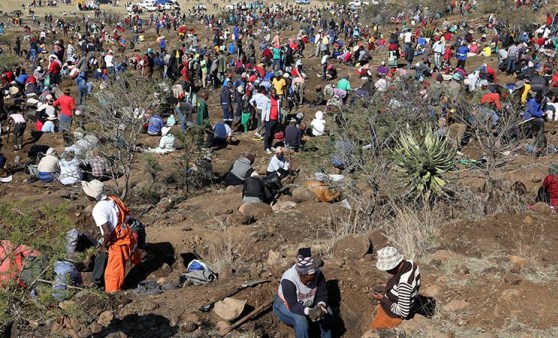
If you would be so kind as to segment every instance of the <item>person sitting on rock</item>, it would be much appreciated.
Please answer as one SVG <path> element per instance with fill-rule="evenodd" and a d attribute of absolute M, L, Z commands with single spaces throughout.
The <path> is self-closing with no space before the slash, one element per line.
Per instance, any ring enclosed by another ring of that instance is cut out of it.
<path fill-rule="evenodd" d="M 161 127 L 161 134 L 162 136 L 160 140 L 159 145 L 157 148 L 149 148 L 147 152 L 151 152 L 159 154 L 164 154 L 175 151 L 176 150 L 175 146 L 176 140 L 174 135 L 170 133 L 169 132 L 171 128 L 167 127 L 163 127 L 162 129 Z"/>
<path fill-rule="evenodd" d="M 154 113 L 149 119 L 147 130 L 148 135 L 152 136 L 156 136 L 161 135 L 162 128 L 164 127 L 164 122 L 162 118 L 158 113 Z"/>
<path fill-rule="evenodd" d="M 546 203 L 555 208 L 558 208 L 558 164 L 551 164 L 549 168 L 549 174 L 545 178 L 541 186 L 538 191 L 537 198 L 537 202 L 542 202 Z"/>
<path fill-rule="evenodd" d="M 390 329 L 399 326 L 403 320 L 411 317 L 413 308 L 417 299 L 420 286 L 420 272 L 417 264 L 409 260 L 405 260 L 403 255 L 399 253 L 396 248 L 387 246 L 377 251 L 378 256 L 376 266 L 381 271 L 385 271 L 393 276 L 387 282 L 385 286 L 384 292 L 374 292 L 373 298 L 380 303 L 375 317 L 369 325 L 369 329 Z"/>
<path fill-rule="evenodd" d="M 299 248 L 295 264 L 282 275 L 277 296 L 273 304 L 273 312 L 278 318 L 281 321 L 294 329 L 296 338 L 302 338 L 309 337 L 309 327 L 315 325 L 319 326 L 321 338 L 330 338 L 332 334 L 330 329 L 333 317 L 331 309 L 327 306 L 328 300 L 328 295 L 326 285 L 326 278 L 316 264 L 310 248 Z"/>
<path fill-rule="evenodd" d="M 253 171 L 252 165 L 255 159 L 255 155 L 249 153 L 243 157 L 236 160 L 233 164 L 231 168 L 227 173 L 224 180 L 225 186 L 234 186 L 243 185 L 246 179 Z"/>
<path fill-rule="evenodd" d="M 278 147 L 275 152 L 275 155 L 271 159 L 268 166 L 267 171 L 267 175 L 277 172 L 280 177 L 288 176 L 289 172 L 289 166 L 290 166 L 289 162 L 285 159 L 284 155 L 284 151 L 282 147 Z"/>
<path fill-rule="evenodd" d="M 265 184 L 262 178 L 258 174 L 255 170 L 250 176 L 245 179 L 242 194 L 243 197 L 242 200 L 243 203 L 262 203 L 265 197 Z"/>
<path fill-rule="evenodd" d="M 56 179 L 56 175 L 59 169 L 59 160 L 57 156 L 56 157 L 56 152 L 54 148 L 49 148 L 46 153 L 46 154 L 40 161 L 38 165 L 38 179 L 44 183 L 48 183 L 52 182 Z"/>

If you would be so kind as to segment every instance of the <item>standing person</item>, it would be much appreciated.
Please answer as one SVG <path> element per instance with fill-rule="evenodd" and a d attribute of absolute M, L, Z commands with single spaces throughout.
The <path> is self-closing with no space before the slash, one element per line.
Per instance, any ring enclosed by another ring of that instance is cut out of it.
<path fill-rule="evenodd" d="M 469 48 L 466 46 L 466 42 L 464 40 L 461 45 L 457 48 L 456 53 L 457 60 L 457 64 L 456 68 L 461 68 L 461 69 L 465 70 L 465 64 L 469 52 Z"/>
<path fill-rule="evenodd" d="M 261 137 L 260 131 L 264 128 L 264 124 L 262 124 L 262 118 L 267 115 L 268 115 L 271 108 L 271 102 L 270 98 L 266 94 L 266 90 L 264 86 L 260 86 L 257 93 L 250 99 L 249 103 L 254 107 L 256 111 L 257 127 L 255 133 L 255 137 Z"/>
<path fill-rule="evenodd" d="M 299 248 L 295 264 L 282 275 L 277 296 L 273 304 L 273 312 L 281 321 L 294 329 L 296 338 L 309 338 L 309 329 L 311 325 L 319 325 L 321 338 L 330 338 L 331 334 L 330 325 L 332 317 L 331 312 L 327 305 L 328 299 L 326 284 L 326 278 L 316 264 L 310 248 Z"/>
<path fill-rule="evenodd" d="M 50 60 L 48 73 L 49 75 L 49 82 L 51 86 L 59 83 L 60 79 L 60 72 L 62 69 L 62 64 L 61 62 L 56 55 L 52 54 L 49 57 L 49 62 Z"/>
<path fill-rule="evenodd" d="M 97 201 L 92 211 L 92 216 L 103 237 L 101 245 L 103 251 L 107 253 L 108 257 L 104 276 L 105 292 L 113 293 L 121 290 L 123 285 L 126 271 L 126 263 L 130 260 L 134 266 L 141 261 L 141 257 L 136 245 L 136 241 L 128 224 L 130 211 L 126 205 L 115 196 L 109 196 L 104 194 L 104 184 L 96 179 L 90 182 L 82 181 L 82 187 L 85 193 L 91 201 Z"/>
<path fill-rule="evenodd" d="M 14 148 L 16 151 L 22 149 L 23 141 L 23 135 L 26 128 L 26 121 L 23 115 L 19 113 L 14 113 L 9 115 L 8 119 L 9 123 L 13 124 Z"/>
<path fill-rule="evenodd" d="M 59 131 L 62 132 L 66 131 L 69 132 L 71 128 L 72 121 L 73 115 L 75 111 L 75 103 L 74 99 L 70 95 L 70 88 L 66 88 L 62 91 L 64 95 L 60 96 L 53 104 L 53 107 L 60 107 L 60 113 L 58 114 L 59 120 Z"/>
<path fill-rule="evenodd" d="M 409 260 L 405 260 L 403 255 L 399 253 L 397 249 L 393 247 L 385 247 L 377 251 L 378 257 L 376 267 L 381 271 L 385 271 L 393 276 L 387 281 L 384 293 L 375 292 L 373 298 L 380 303 L 375 317 L 369 326 L 372 329 L 385 329 L 394 328 L 400 325 L 403 319 L 409 318 L 414 305 L 417 298 L 420 286 L 420 272 L 417 264 Z"/>
<path fill-rule="evenodd" d="M 442 38 L 433 44 L 432 49 L 434 56 L 435 70 L 440 70 L 442 65 L 441 60 L 441 58 L 445 51 L 445 44 Z"/>
<path fill-rule="evenodd" d="M 208 98 L 208 92 L 204 92 L 200 94 L 200 99 L 198 99 L 197 105 L 196 120 L 196 124 L 201 127 L 208 127 L 210 126 L 208 109 L 207 104 L 206 102 Z"/>
<path fill-rule="evenodd" d="M 506 72 L 508 75 L 511 74 L 515 73 L 519 57 L 519 49 L 517 46 L 516 42 L 514 41 L 510 47 L 508 48 L 508 52 L 506 60 L 507 60 Z"/>
<path fill-rule="evenodd" d="M 325 50 L 324 54 L 321 59 L 322 77 L 321 77 L 324 82 L 326 79 L 327 74 L 327 70 L 328 62 L 327 61 L 329 57 L 329 52 Z"/>
<path fill-rule="evenodd" d="M 223 113 L 223 122 L 228 123 L 233 122 L 233 107 L 232 103 L 233 103 L 232 81 L 228 81 L 226 85 L 221 90 L 220 98 L 220 102 Z"/>
<path fill-rule="evenodd" d="M 271 154 L 271 148 L 274 138 L 275 134 L 281 115 L 281 100 L 279 96 L 276 92 L 275 88 L 271 88 L 270 99 L 271 106 L 267 115 L 262 116 L 262 120 L 264 121 L 265 125 L 264 149 L 267 154 Z"/>

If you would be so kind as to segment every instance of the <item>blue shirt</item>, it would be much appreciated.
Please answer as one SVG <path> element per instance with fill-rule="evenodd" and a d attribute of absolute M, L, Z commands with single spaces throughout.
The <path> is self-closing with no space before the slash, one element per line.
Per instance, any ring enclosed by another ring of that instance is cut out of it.
<path fill-rule="evenodd" d="M 536 99 L 532 98 L 527 102 L 526 109 L 526 111 L 523 115 L 523 120 L 527 120 L 533 117 L 538 118 L 539 118 L 543 117 L 544 113 L 541 109 L 541 104 L 536 101 Z"/>
<path fill-rule="evenodd" d="M 467 55 L 469 51 L 468 47 L 466 46 L 461 46 L 457 49 L 456 53 L 457 59 L 461 61 L 467 59 Z"/>
<path fill-rule="evenodd" d="M 160 134 L 161 130 L 164 125 L 163 119 L 158 115 L 154 115 L 149 119 L 148 130 L 147 129 L 148 134 L 152 135 L 156 135 Z"/>

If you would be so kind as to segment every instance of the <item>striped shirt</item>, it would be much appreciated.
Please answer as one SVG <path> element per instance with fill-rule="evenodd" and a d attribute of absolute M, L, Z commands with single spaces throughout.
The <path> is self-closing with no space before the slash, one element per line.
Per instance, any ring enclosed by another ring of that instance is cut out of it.
<path fill-rule="evenodd" d="M 403 269 L 392 277 L 387 283 L 385 296 L 381 301 L 382 308 L 386 311 L 387 314 L 394 318 L 399 317 L 405 319 L 409 317 L 420 288 L 420 272 L 418 267 L 413 261 L 405 261 Z"/>

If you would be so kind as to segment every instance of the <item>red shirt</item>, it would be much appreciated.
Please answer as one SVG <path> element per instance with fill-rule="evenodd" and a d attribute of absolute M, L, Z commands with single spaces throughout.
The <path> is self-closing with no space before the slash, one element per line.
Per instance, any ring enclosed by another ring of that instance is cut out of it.
<path fill-rule="evenodd" d="M 271 107 L 269 119 L 271 121 L 278 121 L 279 111 L 278 103 L 279 101 L 272 96 L 270 97 L 271 103 Z"/>
<path fill-rule="evenodd" d="M 52 61 L 50 64 L 49 69 L 49 73 L 52 74 L 59 74 L 61 69 L 60 63 L 55 61 Z"/>
<path fill-rule="evenodd" d="M 548 175 L 544 180 L 542 186 L 548 193 L 550 197 L 550 205 L 555 206 L 553 207 L 558 207 L 558 176 L 554 175 Z"/>
<path fill-rule="evenodd" d="M 502 110 L 501 109 L 500 97 L 498 93 L 489 93 L 484 95 L 483 95 L 480 100 L 480 103 L 491 103 L 495 105 L 498 110 Z"/>
<path fill-rule="evenodd" d="M 59 106 L 60 108 L 60 113 L 66 116 L 71 117 L 72 117 L 74 109 L 75 109 L 75 102 L 72 96 L 64 95 L 60 97 L 53 103 L 53 107 L 55 107 Z"/>

